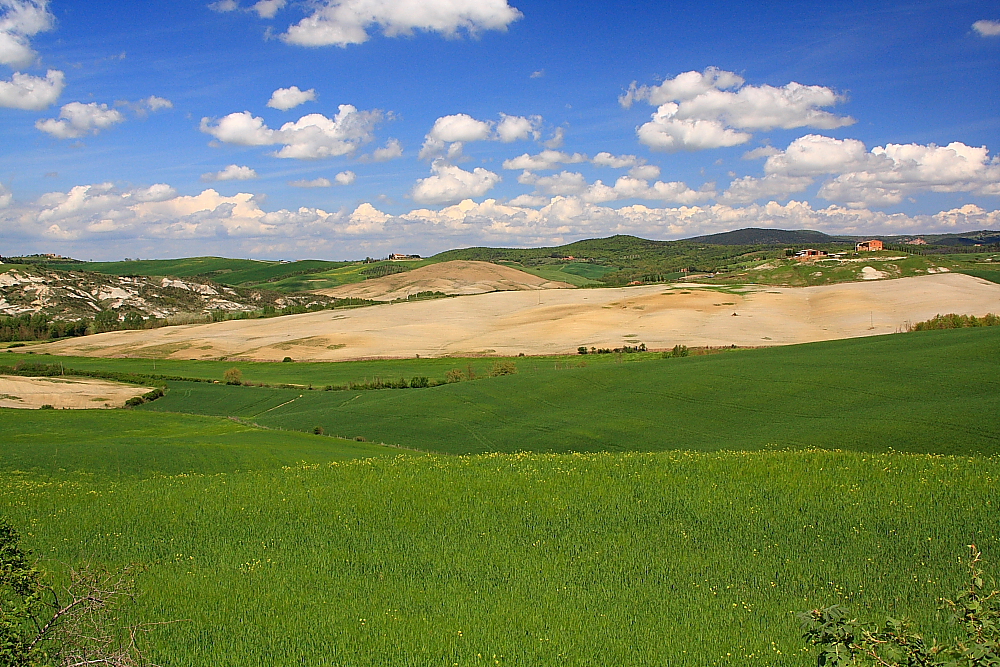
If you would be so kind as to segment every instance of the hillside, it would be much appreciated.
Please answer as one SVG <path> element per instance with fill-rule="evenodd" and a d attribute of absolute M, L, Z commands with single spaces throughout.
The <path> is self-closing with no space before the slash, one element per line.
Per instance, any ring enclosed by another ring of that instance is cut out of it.
<path fill-rule="evenodd" d="M 131 312 L 144 319 L 152 318 L 163 320 L 189 315 L 205 316 L 214 311 L 234 313 L 255 311 L 268 307 L 279 309 L 292 306 L 326 305 L 334 300 L 318 295 L 283 295 L 260 290 L 250 290 L 222 285 L 203 279 L 159 278 L 144 276 L 122 276 L 86 271 L 49 269 L 33 265 L 0 264 L 0 316 L 13 316 L 41 314 L 58 321 L 76 321 L 93 318 L 104 311 L 116 313 L 112 320 L 119 321 Z"/>
<path fill-rule="evenodd" d="M 871 280 L 801 288 L 748 286 L 648 285 L 624 288 L 505 291 L 451 298 L 380 305 L 336 312 L 322 311 L 280 318 L 231 321 L 143 331 L 121 331 L 33 346 L 34 351 L 87 356 L 123 356 L 182 359 L 306 360 L 327 361 L 385 357 L 564 354 L 580 347 L 612 348 L 643 343 L 654 350 L 680 345 L 746 346 L 777 345 L 896 332 L 908 322 L 922 321 L 944 312 L 978 315 L 1000 311 L 1000 285 L 965 275 L 946 273 L 893 280 Z M 853 271 L 861 273 L 866 265 L 855 264 Z"/>
<path fill-rule="evenodd" d="M 535 275 L 493 263 L 474 261 L 451 260 L 425 266 L 407 271 L 330 289 L 317 290 L 317 293 L 340 298 L 360 298 L 376 300 L 386 300 L 405 299 L 409 296 L 421 293 L 440 293 L 446 295 L 466 295 L 502 291 L 511 291 L 570 288 L 571 284 L 546 280 Z"/>

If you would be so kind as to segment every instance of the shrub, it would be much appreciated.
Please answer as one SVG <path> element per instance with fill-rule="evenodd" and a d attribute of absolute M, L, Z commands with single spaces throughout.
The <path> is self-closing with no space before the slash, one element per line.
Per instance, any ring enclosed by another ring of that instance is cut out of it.
<path fill-rule="evenodd" d="M 355 441 L 360 442 L 366 442 L 366 439 L 362 436 L 356 436 L 354 439 Z"/>
<path fill-rule="evenodd" d="M 242 371 L 236 366 L 225 371 L 224 375 L 224 379 L 227 385 L 242 385 Z"/>
<path fill-rule="evenodd" d="M 293 359 L 291 357 L 287 356 L 282 359 L 283 364 L 284 363 L 288 363 L 293 362 Z"/>
<path fill-rule="evenodd" d="M 146 402 L 141 396 L 137 396 L 129 399 L 125 403 L 125 407 L 136 407 Z"/>
<path fill-rule="evenodd" d="M 459 369 L 452 369 L 447 371 L 445 375 L 446 382 L 451 383 L 462 381 L 464 378 L 463 372 Z"/>
<path fill-rule="evenodd" d="M 49 404 L 44 404 L 38 409 L 45 410 L 53 410 L 55 409 L 53 405 Z"/>
<path fill-rule="evenodd" d="M 316 435 L 322 435 L 324 434 L 324 430 L 322 426 L 318 426 L 314 427 L 313 432 Z"/>
<path fill-rule="evenodd" d="M 588 348 L 584 346 L 580 346 L 579 348 L 578 346 L 578 354 L 583 355 L 589 354 L 588 353 Z"/>
<path fill-rule="evenodd" d="M 690 354 L 689 350 L 687 346 L 681 345 L 675 345 L 671 352 L 671 356 L 676 358 L 681 357 L 686 357 Z"/>
<path fill-rule="evenodd" d="M 838 605 L 799 613 L 803 638 L 818 649 L 817 664 L 835 667 L 886 667 L 949 666 L 987 667 L 1000 664 L 1000 600 L 998 591 L 987 592 L 984 586 L 983 573 L 978 567 L 982 557 L 975 545 L 970 545 L 971 556 L 969 560 L 970 582 L 967 588 L 959 592 L 954 600 L 944 599 L 941 608 L 950 613 L 950 624 L 964 631 L 965 639 L 956 638 L 953 644 L 940 644 L 935 641 L 928 641 L 912 630 L 906 621 L 889 618 L 882 626 L 860 623 Z"/>
<path fill-rule="evenodd" d="M 424 388 L 429 387 L 429 380 L 427 377 L 419 376 L 411 379 L 409 385 L 412 388 Z"/>
<path fill-rule="evenodd" d="M 516 374 L 517 372 L 517 368 L 515 363 L 511 361 L 499 361 L 495 361 L 490 372 L 490 376 L 493 377 Z"/>

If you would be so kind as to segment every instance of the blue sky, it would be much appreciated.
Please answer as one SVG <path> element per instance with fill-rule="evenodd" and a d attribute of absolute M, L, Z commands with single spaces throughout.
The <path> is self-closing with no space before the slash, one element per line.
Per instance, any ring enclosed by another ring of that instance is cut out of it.
<path fill-rule="evenodd" d="M 1000 9 L 988 2 L 855 3 L 553 2 L 510 0 L 231 0 L 163 3 L 0 0 L 0 254 L 51 252 L 96 259 L 214 254 L 268 258 L 352 258 L 398 251 L 424 254 L 467 245 L 539 246 L 622 232 L 665 240 L 755 225 L 859 234 L 903 234 L 1000 228 Z"/>

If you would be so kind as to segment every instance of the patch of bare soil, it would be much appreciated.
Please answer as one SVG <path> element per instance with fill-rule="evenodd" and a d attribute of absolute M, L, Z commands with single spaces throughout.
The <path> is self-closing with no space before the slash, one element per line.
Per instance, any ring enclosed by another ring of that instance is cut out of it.
<path fill-rule="evenodd" d="M 946 313 L 977 315 L 1000 312 L 1000 285 L 966 275 L 950 273 L 889 280 L 877 280 L 805 288 L 775 287 L 749 288 L 739 291 L 687 284 L 682 286 L 650 285 L 624 288 L 509 291 L 434 300 L 382 305 L 343 311 L 325 311 L 276 318 L 169 327 L 154 330 L 114 332 L 35 346 L 31 349 L 56 354 L 111 357 L 144 356 L 148 350 L 171 351 L 163 355 L 174 359 L 239 359 L 279 361 L 288 356 L 297 361 L 335 361 L 366 358 L 492 354 L 502 355 L 574 353 L 578 346 L 615 347 L 643 342 L 651 349 L 668 349 L 677 344 L 692 346 L 754 346 L 788 344 L 892 333 L 910 324 Z"/>
<path fill-rule="evenodd" d="M 409 295 L 425 292 L 439 292 L 450 295 L 467 295 L 503 291 L 573 288 L 571 284 L 552 281 L 512 268 L 487 262 L 455 260 L 426 266 L 403 273 L 391 275 L 358 283 L 320 290 L 315 293 L 342 298 L 361 298 L 377 300 L 405 299 Z"/>
<path fill-rule="evenodd" d="M 152 388 L 138 387 L 92 378 L 0 376 L 0 407 L 34 409 L 47 405 L 60 409 L 101 409 L 122 407 L 128 399 L 152 391 Z"/>

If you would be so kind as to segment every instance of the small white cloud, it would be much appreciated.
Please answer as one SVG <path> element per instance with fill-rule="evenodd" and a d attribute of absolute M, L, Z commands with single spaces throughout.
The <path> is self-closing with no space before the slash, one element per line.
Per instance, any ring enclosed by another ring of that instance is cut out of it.
<path fill-rule="evenodd" d="M 418 156 L 422 159 L 430 158 L 440 154 L 445 150 L 448 143 L 463 143 L 485 140 L 490 137 L 492 130 L 492 123 L 475 119 L 467 114 L 455 114 L 438 118 L 426 136 L 425 141 Z"/>
<path fill-rule="evenodd" d="M 30 38 L 39 33 L 50 30 L 54 23 L 54 17 L 48 10 L 48 0 L 3 0 L 0 4 L 0 64 L 16 66 L 27 66 L 35 60 L 36 55 L 30 46 Z"/>
<path fill-rule="evenodd" d="M 280 88 L 274 91 L 270 99 L 267 103 L 268 107 L 286 111 L 298 106 L 306 102 L 316 100 L 316 94 L 315 89 L 310 89 L 306 91 L 302 91 L 296 86 L 292 86 L 288 88 Z"/>
<path fill-rule="evenodd" d="M 856 120 L 823 110 L 845 100 L 844 96 L 827 87 L 791 82 L 782 87 L 745 85 L 744 79 L 734 73 L 709 67 L 703 72 L 687 72 L 656 86 L 636 86 L 634 82 L 619 101 L 626 108 L 643 99 L 659 108 L 650 121 L 636 130 L 640 141 L 654 150 L 695 150 L 738 145 L 747 142 L 751 136 L 748 130 L 792 129 L 802 127 L 833 129 L 853 124 Z"/>
<path fill-rule="evenodd" d="M 258 175 L 254 169 L 244 166 L 240 166 L 233 164 L 228 166 L 219 172 L 202 174 L 201 179 L 203 182 L 226 181 L 236 180 L 241 181 L 257 179 Z"/>
<path fill-rule="evenodd" d="M 88 134 L 98 134 L 101 130 L 106 129 L 125 120 L 124 116 L 117 110 L 109 108 L 107 104 L 73 102 L 63 106 L 58 119 L 41 119 L 35 122 L 36 128 L 53 136 L 60 139 L 80 138 Z"/>
<path fill-rule="evenodd" d="M 8 189 L 0 182 L 0 209 L 7 208 L 11 204 L 13 200 L 13 196 L 9 189 Z"/>
<path fill-rule="evenodd" d="M 334 45 L 344 47 L 351 44 L 361 44 L 369 39 L 368 29 L 378 26 L 387 38 L 411 34 L 416 30 L 439 33 L 448 37 L 456 37 L 461 29 L 473 36 L 484 30 L 506 30 L 509 24 L 521 18 L 521 12 L 507 4 L 506 0 L 362 0 L 322 0 L 312 5 L 316 8 L 313 13 L 288 29 L 281 37 L 286 43 L 311 47 Z"/>
<path fill-rule="evenodd" d="M 352 171 L 347 171 L 341 172 L 335 175 L 335 180 L 338 184 L 343 185 L 349 185 L 353 183 L 356 179 L 356 174 Z"/>
<path fill-rule="evenodd" d="M 539 195 L 522 194 L 508 202 L 509 206 L 517 207 L 524 206 L 524 207 L 537 208 L 548 205 L 551 201 L 551 197 Z"/>
<path fill-rule="evenodd" d="M 746 160 L 752 160 L 769 157 L 777 154 L 781 152 L 780 150 L 772 146 L 762 146 L 746 152 L 742 155 L 741 159 Z"/>
<path fill-rule="evenodd" d="M 293 187 L 306 188 L 327 188 L 332 187 L 332 183 L 329 179 L 322 177 L 311 180 L 298 180 L 289 182 L 288 184 Z"/>
<path fill-rule="evenodd" d="M 545 76 L 545 70 L 543 69 L 541 70 L 533 71 L 529 77 L 533 79 L 542 78 Z"/>
<path fill-rule="evenodd" d="M 644 164 L 642 165 L 636 165 L 629 170 L 629 176 L 637 179 L 646 180 L 652 180 L 660 177 L 661 171 L 659 166 L 655 165 Z"/>
<path fill-rule="evenodd" d="M 560 127 L 555 129 L 553 136 L 542 144 L 546 148 L 553 149 L 557 149 L 563 146 L 565 136 L 565 132 L 564 128 Z"/>
<path fill-rule="evenodd" d="M 256 12 L 260 18 L 272 19 L 278 11 L 286 6 L 288 0 L 260 0 L 252 6 L 251 10 Z"/>
<path fill-rule="evenodd" d="M 583 174 L 578 172 L 573 172 L 563 171 L 558 174 L 550 176 L 537 178 L 534 183 L 537 192 L 548 195 L 574 195 L 583 193 L 587 190 L 588 184 Z"/>
<path fill-rule="evenodd" d="M 483 168 L 476 168 L 470 172 L 446 163 L 441 160 L 436 160 L 431 164 L 432 176 L 418 180 L 411 192 L 412 200 L 424 204 L 440 204 L 459 201 L 464 199 L 482 196 L 502 180 L 499 175 Z"/>
<path fill-rule="evenodd" d="M 65 78 L 63 72 L 56 70 L 49 70 L 45 78 L 37 77 L 19 72 L 14 73 L 10 81 L 0 80 L 0 107 L 28 110 L 41 110 L 47 108 L 57 101 L 65 86 Z"/>
<path fill-rule="evenodd" d="M 338 114 L 332 119 L 319 114 L 311 114 L 301 117 L 298 121 L 285 123 L 278 131 L 267 127 L 262 118 L 255 117 L 248 111 L 233 113 L 216 121 L 204 117 L 199 125 L 202 131 L 225 143 L 248 146 L 283 145 L 274 155 L 279 158 L 316 159 L 344 155 L 354 152 L 360 146 L 371 141 L 375 127 L 383 118 L 381 110 L 360 111 L 351 105 L 340 105 Z"/>
<path fill-rule="evenodd" d="M 398 139 L 390 138 L 387 141 L 385 146 L 374 150 L 370 156 L 362 156 L 363 161 L 383 162 L 402 157 L 403 153 L 403 148 L 401 143 Z"/>
<path fill-rule="evenodd" d="M 208 8 L 216 12 L 222 13 L 231 12 L 239 9 L 239 3 L 235 0 L 219 0 L 209 4 Z"/>
<path fill-rule="evenodd" d="M 1000 36 L 1000 21 L 994 20 L 979 20 L 974 23 L 972 27 L 978 34 L 984 37 Z"/>
<path fill-rule="evenodd" d="M 554 150 L 545 150 L 535 155 L 524 154 L 504 161 L 502 165 L 504 169 L 513 170 L 528 170 L 532 171 L 557 169 L 560 164 L 572 164 L 586 162 L 588 156 L 578 153 L 570 154 Z"/>
<path fill-rule="evenodd" d="M 593 165 L 603 167 L 609 167 L 617 169 L 624 168 L 630 168 L 644 163 L 644 160 L 634 155 L 624 155 L 616 156 L 607 151 L 596 154 L 592 160 Z"/>
<path fill-rule="evenodd" d="M 498 124 L 496 128 L 497 136 L 501 142 L 506 143 L 533 138 L 537 140 L 540 136 L 539 129 L 543 120 L 540 116 L 524 117 L 501 114 L 502 119 Z"/>
<path fill-rule="evenodd" d="M 154 112 L 165 109 L 173 109 L 173 103 L 167 99 L 153 95 L 139 102 L 146 107 L 150 111 Z"/>

